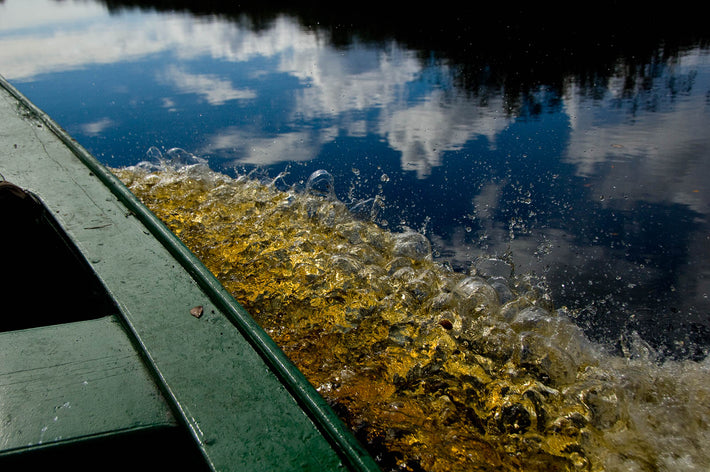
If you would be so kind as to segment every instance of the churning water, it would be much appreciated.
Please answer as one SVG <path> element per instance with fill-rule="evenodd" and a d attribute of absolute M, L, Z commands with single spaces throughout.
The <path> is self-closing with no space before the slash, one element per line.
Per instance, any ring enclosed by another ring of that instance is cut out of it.
<path fill-rule="evenodd" d="M 710 465 L 706 444 L 710 439 L 710 361 L 658 361 L 652 348 L 637 335 L 625 340 L 622 357 L 589 340 L 563 309 L 556 309 L 542 282 L 530 274 L 514 275 L 504 259 L 481 260 L 482 270 L 463 274 L 433 260 L 430 241 L 417 231 L 390 232 L 352 211 L 333 194 L 333 177 L 322 169 L 313 173 L 303 189 L 280 189 L 282 176 L 272 179 L 241 175 L 234 178 L 212 171 L 196 158 L 189 164 L 165 159 L 114 170 L 127 186 L 179 236 L 270 334 L 359 437 L 385 470 L 589 470 L 706 470 Z"/>

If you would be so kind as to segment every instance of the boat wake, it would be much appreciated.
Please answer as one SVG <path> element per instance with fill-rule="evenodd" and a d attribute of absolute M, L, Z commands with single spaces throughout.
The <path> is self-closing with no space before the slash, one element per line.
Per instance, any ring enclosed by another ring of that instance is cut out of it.
<path fill-rule="evenodd" d="M 389 232 L 371 220 L 374 202 L 349 207 L 334 196 L 332 177 L 325 170 L 314 173 L 301 191 L 286 185 L 281 175 L 274 179 L 242 175 L 233 178 L 210 170 L 203 161 L 178 150 L 169 151 L 165 158 L 154 150 L 152 161 L 112 171 L 191 249 L 280 346 L 355 433 L 384 470 L 476 470 L 697 471 L 710 469 L 710 360 L 659 360 L 640 336 L 629 337 L 620 356 L 589 340 L 564 311 L 555 308 L 542 283 L 530 274 L 488 275 L 490 271 L 457 272 L 434 260 L 428 239 L 417 231 Z M 498 259 L 480 262 L 485 265 L 507 263 Z"/>

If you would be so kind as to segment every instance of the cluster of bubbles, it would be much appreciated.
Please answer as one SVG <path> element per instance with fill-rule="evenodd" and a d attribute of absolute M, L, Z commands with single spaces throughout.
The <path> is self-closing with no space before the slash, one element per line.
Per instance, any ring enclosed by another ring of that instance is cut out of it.
<path fill-rule="evenodd" d="M 280 346 L 356 434 L 384 470 L 557 470 L 612 471 L 707 470 L 710 464 L 710 362 L 674 361 L 656 362 L 650 349 L 640 338 L 630 338 L 624 356 L 615 356 L 589 341 L 563 310 L 555 309 L 540 282 L 527 274 L 517 274 L 505 257 L 482 260 L 468 273 L 457 272 L 433 260 L 429 240 L 417 231 L 389 232 L 355 213 L 334 196 L 332 175 L 322 169 L 312 174 L 301 192 L 285 184 L 282 175 L 270 180 L 239 175 L 235 179 L 211 170 L 202 161 L 177 150 L 169 150 L 167 159 L 152 149 L 153 161 L 113 171 L 194 252 Z"/>

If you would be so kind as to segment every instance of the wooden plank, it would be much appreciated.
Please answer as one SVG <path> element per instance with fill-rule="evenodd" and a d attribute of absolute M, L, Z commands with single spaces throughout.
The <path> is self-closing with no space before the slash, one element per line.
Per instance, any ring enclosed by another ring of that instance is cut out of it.
<path fill-rule="evenodd" d="M 123 329 L 113 316 L 93 320 L 0 333 L 0 453 L 15 453 L 23 449 L 71 442 L 114 433 L 177 425 L 168 406 Z"/>

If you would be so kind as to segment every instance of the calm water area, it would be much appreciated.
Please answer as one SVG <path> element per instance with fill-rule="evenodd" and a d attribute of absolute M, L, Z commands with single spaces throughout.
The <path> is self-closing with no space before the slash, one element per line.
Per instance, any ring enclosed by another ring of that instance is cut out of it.
<path fill-rule="evenodd" d="M 661 28 L 641 13 L 601 11 L 555 21 L 540 13 L 481 11 L 469 14 L 383 11 L 377 14 L 360 10 L 250 6 L 239 9 L 212 2 L 1 0 L 0 5 L 0 73 L 53 118 L 104 164 L 114 167 L 137 164 L 152 146 L 164 152 L 175 147 L 208 160 L 211 168 L 233 175 L 254 171 L 274 178 L 283 172 L 283 185 L 303 186 L 311 173 L 322 168 L 334 177 L 336 196 L 347 204 L 366 206 L 381 226 L 395 232 L 411 227 L 430 238 L 436 258 L 457 270 L 507 276 L 514 267 L 515 273 L 534 272 L 543 278 L 557 307 L 565 307 L 590 338 L 616 349 L 635 331 L 661 355 L 701 360 L 710 346 L 710 51 L 708 36 L 694 29 L 693 11 L 678 12 L 663 20 L 678 26 Z"/>

